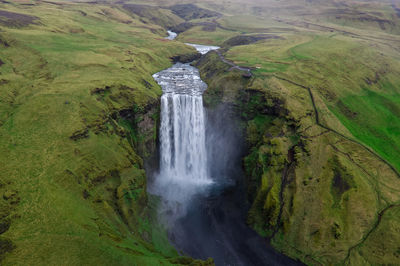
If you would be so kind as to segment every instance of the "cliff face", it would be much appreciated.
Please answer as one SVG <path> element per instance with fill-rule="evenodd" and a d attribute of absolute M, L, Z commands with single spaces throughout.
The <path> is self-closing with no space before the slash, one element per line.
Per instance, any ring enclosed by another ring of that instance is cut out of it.
<path fill-rule="evenodd" d="M 377 239 L 378 235 L 388 230 L 387 236 L 395 231 L 399 222 L 392 217 L 398 209 L 400 182 L 399 176 L 393 168 L 373 152 L 357 141 L 339 132 L 340 126 L 333 128 L 326 125 L 326 116 L 321 118 L 321 112 L 326 115 L 325 111 L 315 107 L 322 104 L 319 94 L 304 85 L 291 81 L 289 75 L 284 78 L 277 75 L 271 75 L 266 78 L 257 74 L 249 79 L 245 72 L 223 63 L 217 53 L 210 53 L 197 63 L 203 79 L 208 83 L 209 87 L 204 97 L 210 107 L 228 103 L 235 106 L 237 119 L 245 123 L 245 132 L 248 149 L 243 161 L 246 177 L 248 196 L 251 206 L 248 216 L 248 224 L 262 235 L 270 238 L 273 246 L 284 253 L 308 264 L 325 264 L 348 263 L 356 265 L 366 261 L 379 262 L 380 258 L 374 256 L 378 252 L 389 261 L 397 261 L 397 244 Z M 377 248 L 376 241 L 380 241 L 385 248 Z M 392 228 L 388 223 L 394 223 Z"/>

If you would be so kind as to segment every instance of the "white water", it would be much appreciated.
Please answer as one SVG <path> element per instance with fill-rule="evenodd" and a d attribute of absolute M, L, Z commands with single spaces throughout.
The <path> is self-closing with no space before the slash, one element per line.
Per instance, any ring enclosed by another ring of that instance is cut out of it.
<path fill-rule="evenodd" d="M 154 79 L 159 83 L 163 91 L 161 103 L 160 152 L 160 172 L 155 178 L 154 182 L 149 188 L 152 193 L 161 196 L 160 217 L 167 227 L 171 241 L 182 254 L 186 254 L 195 258 L 202 259 L 213 257 L 216 265 L 293 265 L 293 262 L 277 255 L 271 248 L 265 250 L 266 244 L 265 240 L 245 225 L 246 216 L 245 191 L 240 187 L 227 190 L 218 188 L 221 183 L 225 186 L 227 179 L 241 174 L 240 161 L 240 154 L 241 146 L 239 140 L 240 135 L 235 136 L 235 126 L 230 117 L 228 109 L 222 109 L 213 114 L 208 113 L 208 126 L 206 123 L 202 99 L 202 95 L 206 88 L 206 84 L 201 80 L 197 69 L 187 64 L 178 63 L 170 68 L 153 75 Z M 195 47 L 203 54 L 215 48 Z M 233 179 L 230 187 L 236 183 Z M 210 177 L 210 171 L 215 180 Z M 206 126 L 207 128 L 207 143 L 206 140 Z"/>
<path fill-rule="evenodd" d="M 168 213 L 167 221 L 169 222 L 185 214 L 186 207 L 190 202 L 193 196 L 205 190 L 212 182 L 209 173 L 207 158 L 206 141 L 205 136 L 206 132 L 205 117 L 202 95 L 206 88 L 206 85 L 200 78 L 198 70 L 188 64 L 177 63 L 170 68 L 153 75 L 153 77 L 162 88 L 163 92 L 161 99 L 160 155 L 160 171 L 155 181 L 153 193 L 160 195 L 164 201 L 162 212 Z"/>
<path fill-rule="evenodd" d="M 185 64 L 176 64 L 171 68 L 154 75 L 155 80 L 162 86 L 164 93 L 161 98 L 160 157 L 160 171 L 162 178 L 181 183 L 195 183 L 199 184 L 210 183 L 207 166 L 207 156 L 205 144 L 205 124 L 202 94 L 205 88 L 205 84 L 200 80 L 197 70 L 189 65 Z"/>
<path fill-rule="evenodd" d="M 207 86 L 200 78 L 198 70 L 188 64 L 178 63 L 169 68 L 152 76 L 162 88 L 163 92 L 161 99 L 160 153 L 160 172 L 155 178 L 154 183 L 150 188 L 150 192 L 162 196 L 161 216 L 167 224 L 173 224 L 175 220 L 186 214 L 186 209 L 195 196 L 204 192 L 213 182 L 210 176 L 206 145 L 206 123 L 202 95 Z M 188 44 L 193 46 L 202 54 L 220 47 Z M 167 39 L 173 40 L 177 35 L 169 30 Z"/>
<path fill-rule="evenodd" d="M 216 50 L 220 48 L 221 47 L 215 46 L 202 45 L 198 44 L 186 43 L 185 44 L 193 47 L 201 54 L 205 54 L 212 50 Z M 172 40 L 173 40 L 177 37 L 177 33 L 169 30 L 167 31 L 168 35 L 165 39 Z"/>
<path fill-rule="evenodd" d="M 189 43 L 184 43 L 191 46 L 195 48 L 196 48 L 197 51 L 201 54 L 205 54 L 212 50 L 216 50 L 220 48 L 221 47 L 215 46 L 211 46 L 195 44 Z"/>
<path fill-rule="evenodd" d="M 165 37 L 165 39 L 172 40 L 173 40 L 177 37 L 177 33 L 173 32 L 169 30 L 167 31 L 168 35 L 169 36 Z"/>
<path fill-rule="evenodd" d="M 207 161 L 205 145 L 205 130 L 203 104 L 201 96 L 168 93 L 163 95 L 161 99 L 162 107 L 162 118 L 160 134 L 161 140 L 161 170 L 167 178 L 178 180 L 181 182 L 187 182 L 202 183 L 208 181 L 207 170 Z"/>

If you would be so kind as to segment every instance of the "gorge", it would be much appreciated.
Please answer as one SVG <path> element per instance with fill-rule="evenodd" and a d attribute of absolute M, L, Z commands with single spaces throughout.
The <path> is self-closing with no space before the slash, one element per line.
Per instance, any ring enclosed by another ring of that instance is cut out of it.
<path fill-rule="evenodd" d="M 241 157 L 243 152 L 243 137 L 235 125 L 235 116 L 222 106 L 216 110 L 208 110 L 203 107 L 202 95 L 208 86 L 200 78 L 198 70 L 189 64 L 177 63 L 171 67 L 152 76 L 163 89 L 161 101 L 160 152 L 160 172 L 154 177 L 149 192 L 161 196 L 160 218 L 166 225 L 170 239 L 180 253 L 199 259 L 213 258 L 216 265 L 297 265 L 297 263 L 277 252 L 269 246 L 268 241 L 260 236 L 246 225 L 246 216 L 249 207 L 246 203 Z M 220 47 L 190 44 L 197 49 L 199 53 L 204 54 Z M 230 150 L 226 147 L 237 147 Z"/>
<path fill-rule="evenodd" d="M 200 266 L 227 265 L 400 265 L 400 28 L 399 3 L 395 0 L 327 0 L 323 1 L 273 0 L 45 0 L 0 1 L 0 265 L 196 265 Z"/>

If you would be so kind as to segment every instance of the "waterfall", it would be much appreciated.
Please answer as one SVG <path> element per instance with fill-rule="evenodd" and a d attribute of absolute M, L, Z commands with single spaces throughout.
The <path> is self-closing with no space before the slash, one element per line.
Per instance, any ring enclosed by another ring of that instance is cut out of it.
<path fill-rule="evenodd" d="M 241 156 L 243 145 L 240 127 L 233 118 L 234 113 L 230 105 L 221 105 L 205 113 L 202 96 L 207 86 L 201 79 L 198 70 L 188 64 L 177 63 L 171 67 L 152 76 L 161 87 L 163 92 L 161 99 L 161 121 L 159 133 L 160 144 L 159 171 L 150 177 L 148 189 L 151 194 L 159 196 L 157 203 L 159 218 L 167 230 L 169 239 L 181 254 L 186 254 L 197 259 L 205 259 L 212 257 L 217 265 L 293 265 L 292 261 L 278 256 L 272 248 L 267 248 L 265 239 L 246 226 L 247 212 L 246 191 L 242 181 Z M 204 54 L 219 47 L 188 44 L 195 47 L 200 53 Z"/>
<path fill-rule="evenodd" d="M 171 213 L 175 216 L 184 215 L 185 207 L 195 195 L 205 189 L 212 181 L 209 175 L 208 162 L 207 163 L 205 112 L 204 109 L 202 95 L 206 88 L 206 84 L 201 80 L 197 69 L 187 64 L 178 63 L 170 68 L 153 75 L 154 78 L 162 88 L 163 92 L 161 99 L 160 153 L 160 172 L 156 177 L 152 192 L 161 196 L 164 202 L 164 212 Z"/>
<path fill-rule="evenodd" d="M 163 177 L 172 180 L 183 183 L 209 183 L 207 164 L 207 157 L 205 143 L 205 124 L 202 95 L 192 95 L 172 93 L 165 93 L 161 98 L 161 117 L 160 140 L 161 144 L 160 151 L 161 158 L 160 165 L 160 171 Z"/>

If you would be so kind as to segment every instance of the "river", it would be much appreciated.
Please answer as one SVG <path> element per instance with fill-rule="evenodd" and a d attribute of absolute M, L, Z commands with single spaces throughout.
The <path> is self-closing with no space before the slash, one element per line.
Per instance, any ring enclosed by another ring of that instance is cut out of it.
<path fill-rule="evenodd" d="M 275 251 L 266 239 L 260 236 L 245 224 L 248 208 L 241 164 L 243 139 L 228 108 L 222 106 L 213 111 L 206 110 L 203 106 L 202 95 L 208 86 L 201 80 L 198 70 L 189 64 L 177 63 L 170 68 L 155 74 L 154 78 L 163 89 L 161 101 L 160 152 L 160 171 L 155 175 L 154 180 L 150 185 L 149 192 L 160 196 L 162 200 L 160 208 L 160 219 L 167 227 L 169 239 L 181 254 L 200 259 L 213 258 L 217 266 L 222 265 L 297 265 L 298 263 Z M 190 44 L 203 54 L 219 47 Z"/>

